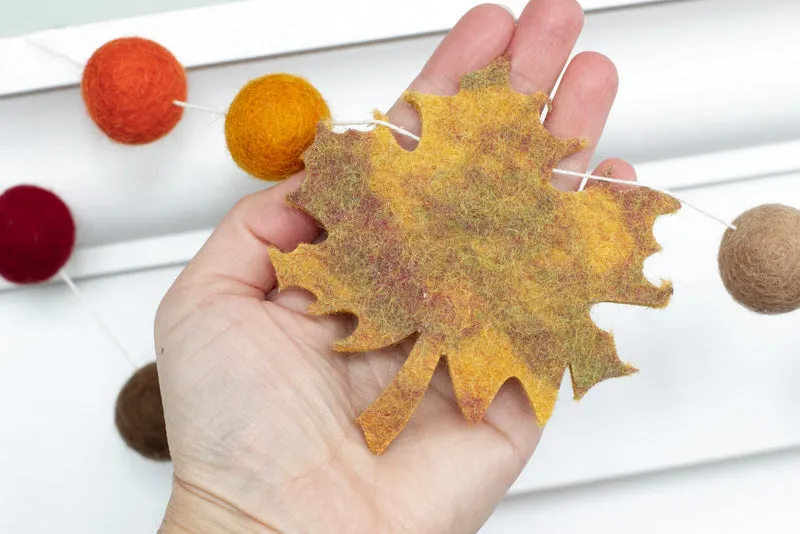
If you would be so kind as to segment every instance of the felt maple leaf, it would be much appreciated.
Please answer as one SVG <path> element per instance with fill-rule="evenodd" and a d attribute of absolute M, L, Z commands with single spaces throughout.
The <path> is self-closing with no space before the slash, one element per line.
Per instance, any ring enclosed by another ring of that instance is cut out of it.
<path fill-rule="evenodd" d="M 293 252 L 270 251 L 280 287 L 295 286 L 311 291 L 318 299 L 308 308 L 311 314 L 351 313 L 359 319 L 354 334 L 335 343 L 335 351 L 358 352 L 379 349 L 418 335 L 404 366 L 379 398 L 357 419 L 371 450 L 379 455 L 402 430 L 421 399 L 440 359 L 446 358 L 457 401 L 468 422 L 479 422 L 499 389 L 509 378 L 517 378 L 530 399 L 540 426 L 550 418 L 565 369 L 569 367 L 576 400 L 597 382 L 636 371 L 618 358 L 612 335 L 599 329 L 590 318 L 590 306 L 603 301 L 657 307 L 666 306 L 673 289 L 668 281 L 655 286 L 642 275 L 643 260 L 660 249 L 651 232 L 656 216 L 676 211 L 680 204 L 669 196 L 644 188 L 617 190 L 595 181 L 582 192 L 562 192 L 550 184 L 551 170 L 563 159 L 584 147 L 582 140 L 556 138 L 544 128 L 539 117 L 548 101 L 546 94 L 523 95 L 510 89 L 508 57 L 499 58 L 483 70 L 464 76 L 457 96 L 434 96 L 407 90 L 403 97 L 422 115 L 422 139 L 414 151 L 403 150 L 386 127 L 367 132 L 334 133 L 324 124 L 304 157 L 308 176 L 288 202 L 312 215 L 328 232 L 325 242 L 299 245 Z"/>

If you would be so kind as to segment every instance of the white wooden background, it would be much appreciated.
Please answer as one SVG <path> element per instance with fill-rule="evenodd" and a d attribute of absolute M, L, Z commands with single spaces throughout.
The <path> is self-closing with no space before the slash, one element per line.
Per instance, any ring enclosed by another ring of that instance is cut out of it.
<path fill-rule="evenodd" d="M 339 118 L 367 117 L 372 108 L 387 109 L 439 41 L 441 33 L 471 2 L 404 2 L 403 6 L 433 5 L 431 17 L 384 17 L 396 4 L 350 2 L 360 16 L 353 20 L 309 9 L 314 0 L 288 3 L 250 2 L 46 32 L 0 41 L 0 139 L 0 189 L 26 181 L 53 188 L 72 205 L 78 222 L 81 245 L 69 268 L 86 294 L 142 363 L 152 359 L 152 318 L 161 295 L 219 218 L 243 194 L 264 186 L 238 172 L 225 150 L 221 121 L 189 112 L 173 134 L 152 145 L 134 148 L 111 144 L 86 117 L 75 82 L 80 69 L 41 46 L 81 61 L 107 38 L 134 32 L 159 39 L 190 66 L 190 101 L 223 110 L 242 84 L 267 72 L 288 71 L 306 76 L 320 89 Z M 642 369 L 638 375 L 601 384 L 576 404 L 566 386 L 536 456 L 483 532 L 675 532 L 797 532 L 800 522 L 794 509 L 800 493 L 800 318 L 797 313 L 778 317 L 758 317 L 731 303 L 716 274 L 716 250 L 723 228 L 685 210 L 658 223 L 656 234 L 666 251 L 647 262 L 647 275 L 672 277 L 677 292 L 669 309 L 658 311 L 602 304 L 594 311 L 599 326 L 614 329 L 621 357 Z M 677 189 L 687 198 L 728 219 L 763 201 L 800 205 L 800 34 L 800 6 L 793 0 L 696 0 L 591 12 L 578 48 L 602 51 L 614 59 L 622 76 L 619 99 L 597 157 L 623 156 L 637 163 L 641 181 Z M 0 286 L 0 506 L 0 532 L 154 532 L 169 492 L 170 466 L 143 461 L 124 447 L 113 428 L 113 402 L 131 371 L 62 285 L 18 288 Z M 307 19 L 327 31 L 314 37 L 271 39 L 292 18 L 312 12 L 320 17 Z M 627 2 L 585 1 L 587 9 Z M 177 19 L 194 21 L 192 25 L 170 26 Z"/>

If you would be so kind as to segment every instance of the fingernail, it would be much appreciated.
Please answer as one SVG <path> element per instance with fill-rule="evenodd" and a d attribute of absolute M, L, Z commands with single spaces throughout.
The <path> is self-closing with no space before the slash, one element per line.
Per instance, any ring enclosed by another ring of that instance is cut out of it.
<path fill-rule="evenodd" d="M 495 5 L 504 9 L 516 20 L 517 18 L 514 12 L 509 6 L 503 4 L 497 3 L 493 5 Z"/>

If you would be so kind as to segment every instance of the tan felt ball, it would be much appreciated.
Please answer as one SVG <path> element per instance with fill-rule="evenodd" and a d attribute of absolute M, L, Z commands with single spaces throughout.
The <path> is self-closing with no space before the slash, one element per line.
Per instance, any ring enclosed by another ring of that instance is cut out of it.
<path fill-rule="evenodd" d="M 800 210 L 780 204 L 767 204 L 750 209 L 739 216 L 733 223 L 737 230 L 726 230 L 721 243 L 718 259 L 721 276 L 727 290 L 737 302 L 754 311 L 765 314 L 776 314 L 790 312 L 800 308 Z"/>
<path fill-rule="evenodd" d="M 115 422 L 120 434 L 127 445 L 144 457 L 155 460 L 169 460 L 170 456 L 156 363 L 154 362 L 136 371 L 121 390 L 117 399 Z"/>

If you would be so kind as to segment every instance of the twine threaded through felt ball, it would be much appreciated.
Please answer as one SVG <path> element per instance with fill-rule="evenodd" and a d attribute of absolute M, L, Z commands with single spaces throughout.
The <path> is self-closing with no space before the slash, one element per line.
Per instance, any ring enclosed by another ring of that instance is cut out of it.
<path fill-rule="evenodd" d="M 164 415 L 156 363 L 152 362 L 135 372 L 121 390 L 117 399 L 115 415 L 115 423 L 122 438 L 128 446 L 146 458 L 163 461 L 170 459 Z"/>
<path fill-rule="evenodd" d="M 227 146 L 232 157 L 239 167 L 256 178 L 267 180 L 280 180 L 302 170 L 304 166 L 302 159 L 303 152 L 313 143 L 316 133 L 316 127 L 321 120 L 330 118 L 330 111 L 321 94 L 305 79 L 290 74 L 271 74 L 250 81 L 241 89 L 231 104 L 226 116 L 225 131 Z"/>
<path fill-rule="evenodd" d="M 718 258 L 720 272 L 725 287 L 735 300 L 747 308 L 762 314 L 776 314 L 789 312 L 800 308 L 800 210 L 780 204 L 768 204 L 753 208 L 743 213 L 734 222 L 736 231 L 726 230 L 721 243 Z"/>
<path fill-rule="evenodd" d="M 183 109 L 172 104 L 174 100 L 187 100 L 187 81 L 184 69 L 174 56 L 164 47 L 150 40 L 136 37 L 130 37 L 110 41 L 95 51 L 85 67 L 81 84 L 83 97 L 89 115 L 101 130 L 112 139 L 121 143 L 135 145 L 148 143 L 163 137 L 175 127 L 182 117 Z"/>
<path fill-rule="evenodd" d="M 75 242 L 75 223 L 68 206 L 54 193 L 34 185 L 19 185 L 5 191 L 0 197 L 0 276 L 13 283 L 22 284 L 40 283 L 49 279 L 59 272 L 69 259 L 73 251 Z"/>

